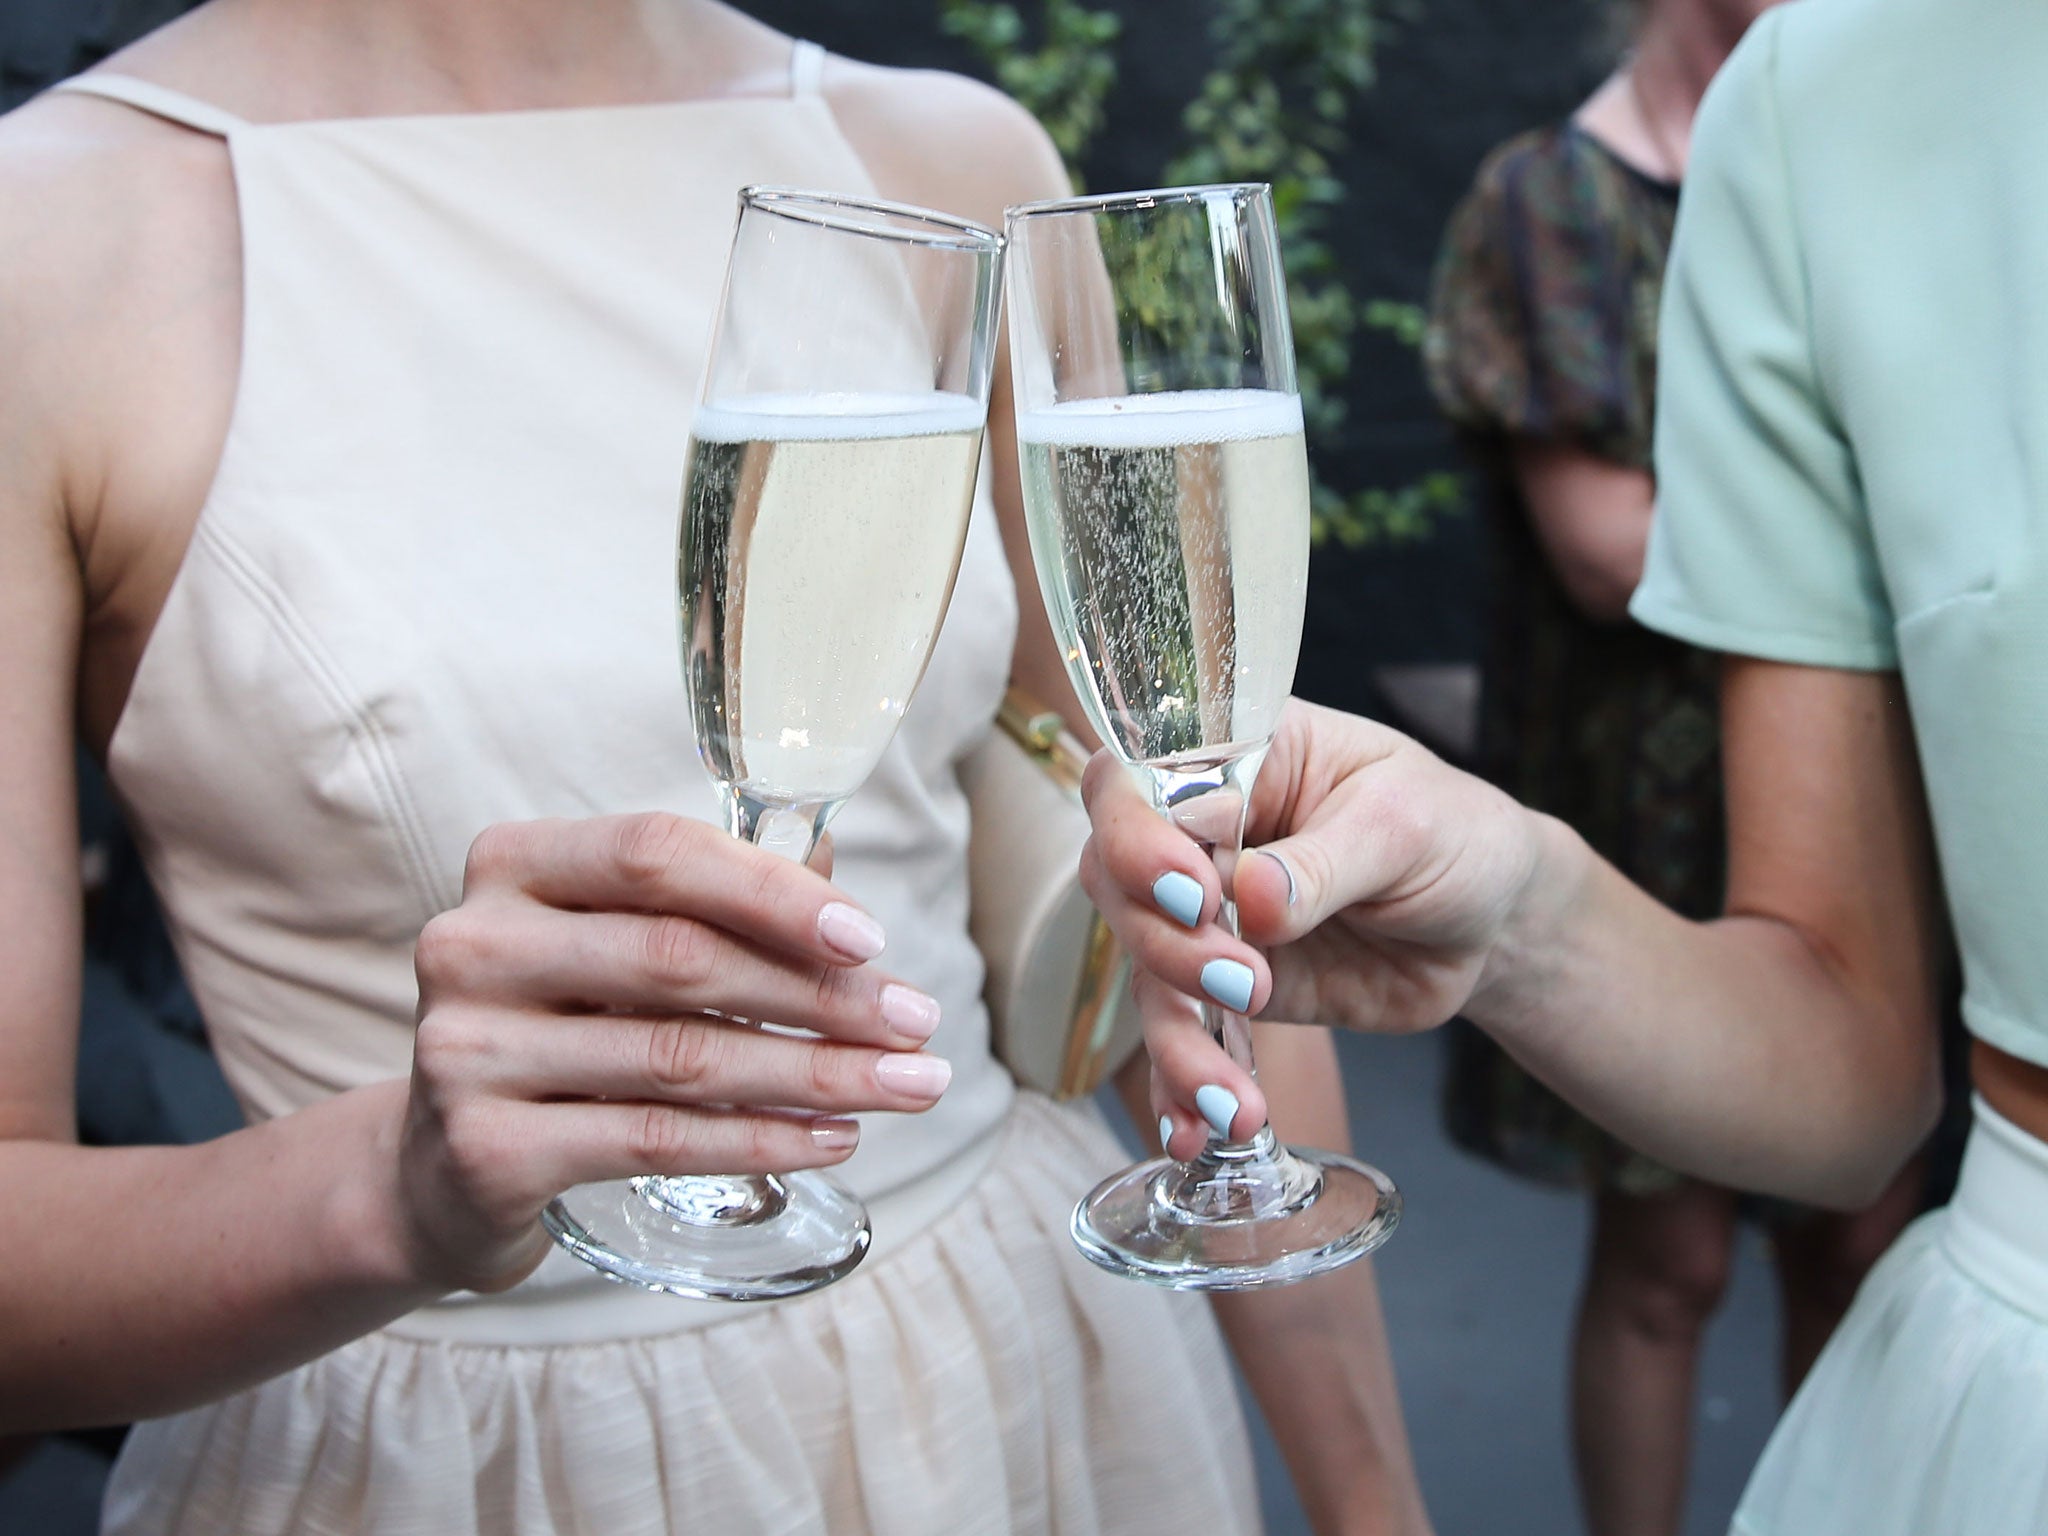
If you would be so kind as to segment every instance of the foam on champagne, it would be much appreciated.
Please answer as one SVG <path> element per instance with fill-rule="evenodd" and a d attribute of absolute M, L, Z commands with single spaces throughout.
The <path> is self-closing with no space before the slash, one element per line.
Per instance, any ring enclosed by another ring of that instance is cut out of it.
<path fill-rule="evenodd" d="M 983 408 L 971 397 L 936 391 L 917 394 L 878 394 L 762 395 L 739 397 L 700 406 L 692 422 L 692 436 L 701 442 L 742 443 L 761 441 L 851 441 L 929 436 L 979 431 L 983 423 Z"/>
<path fill-rule="evenodd" d="M 1016 433 L 1021 442 L 1050 447 L 1081 447 L 1105 450 L 1160 449 L 1290 436 L 1304 431 L 1301 401 L 1296 395 L 1276 391 L 1239 389 L 1166 392 L 1099 399 L 1078 399 L 1019 413 Z"/>

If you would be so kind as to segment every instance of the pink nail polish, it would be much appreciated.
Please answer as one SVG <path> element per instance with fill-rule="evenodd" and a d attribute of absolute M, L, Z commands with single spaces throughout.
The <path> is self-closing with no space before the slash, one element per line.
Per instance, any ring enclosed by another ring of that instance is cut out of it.
<path fill-rule="evenodd" d="M 813 1145 L 821 1150 L 841 1150 L 854 1147 L 859 1139 L 859 1128 L 857 1122 L 845 1119 L 822 1119 L 811 1123 L 809 1130 Z"/>
<path fill-rule="evenodd" d="M 831 947 L 850 958 L 859 961 L 871 960 L 883 952 L 886 942 L 885 931 L 873 917 L 847 903 L 833 902 L 821 909 L 817 921 L 819 936 Z"/>
<path fill-rule="evenodd" d="M 925 1054 L 911 1055 L 886 1055 L 878 1061 L 875 1070 L 876 1080 L 891 1091 L 915 1097 L 937 1099 L 950 1082 L 953 1072 L 950 1062 L 941 1057 Z"/>
<path fill-rule="evenodd" d="M 920 1043 L 930 1038 L 940 1022 L 941 1007 L 934 998 L 913 988 L 897 983 L 890 983 L 881 990 L 879 1005 L 883 1018 L 898 1035 Z"/>

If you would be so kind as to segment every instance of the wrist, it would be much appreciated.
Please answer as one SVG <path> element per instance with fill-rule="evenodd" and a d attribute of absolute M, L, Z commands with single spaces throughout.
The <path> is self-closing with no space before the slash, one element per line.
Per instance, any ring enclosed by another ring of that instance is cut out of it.
<path fill-rule="evenodd" d="M 352 1285 L 413 1296 L 420 1305 L 445 1291 L 422 1277 L 407 1226 L 400 1171 L 400 1151 L 408 1096 L 405 1080 L 396 1079 L 346 1093 L 322 1107 L 346 1122 L 330 1127 L 333 1138 L 351 1148 L 347 1155 L 333 1157 L 323 1187 L 326 1199 L 320 1230 L 329 1273 Z"/>
<path fill-rule="evenodd" d="M 1573 916 L 1583 902 L 1588 879 L 1598 860 L 1579 834 L 1557 818 L 1517 806 L 1526 840 L 1522 879 L 1510 899 L 1505 917 L 1464 1011 L 1475 1022 L 1494 1032 L 1511 1030 L 1531 1013 L 1537 1000 L 1551 988 L 1562 965 Z"/>

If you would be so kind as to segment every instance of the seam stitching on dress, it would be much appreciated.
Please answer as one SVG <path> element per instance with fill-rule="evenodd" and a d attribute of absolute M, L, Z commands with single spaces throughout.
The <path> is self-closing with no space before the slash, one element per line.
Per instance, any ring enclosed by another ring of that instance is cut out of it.
<path fill-rule="evenodd" d="M 339 666 L 322 650 L 301 616 L 281 590 L 255 564 L 233 538 L 215 524 L 203 523 L 194 536 L 214 548 L 229 575 L 262 610 L 273 631 L 288 644 L 312 679 L 344 715 L 371 771 L 371 783 L 395 836 L 415 898 L 421 902 L 423 920 L 449 905 L 435 888 L 423 827 L 381 722 L 355 698 Z"/>

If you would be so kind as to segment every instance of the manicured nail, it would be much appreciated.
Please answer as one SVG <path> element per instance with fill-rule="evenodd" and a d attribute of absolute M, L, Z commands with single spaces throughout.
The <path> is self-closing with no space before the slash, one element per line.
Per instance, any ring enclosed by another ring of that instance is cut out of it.
<path fill-rule="evenodd" d="M 1175 1130 L 1174 1122 L 1170 1116 L 1162 1115 L 1159 1122 L 1159 1131 L 1160 1144 L 1163 1150 L 1169 1145 Z"/>
<path fill-rule="evenodd" d="M 856 961 L 872 960 L 883 952 L 886 942 L 885 930 L 874 918 L 854 906 L 841 902 L 832 902 L 819 912 L 817 927 L 821 938 L 838 952 Z"/>
<path fill-rule="evenodd" d="M 886 1022 L 901 1036 L 920 1043 L 930 1038 L 940 1022 L 941 1010 L 937 1000 L 922 992 L 899 983 L 890 983 L 883 988 L 880 997 L 880 1010 Z"/>
<path fill-rule="evenodd" d="M 1160 909 L 1186 927 L 1194 928 L 1200 921 L 1206 895 L 1200 883 L 1185 873 L 1170 871 L 1157 878 L 1152 887 L 1153 900 Z"/>
<path fill-rule="evenodd" d="M 859 1139 L 859 1128 L 857 1122 L 846 1119 L 823 1119 L 812 1122 L 809 1129 L 813 1145 L 821 1150 L 842 1150 L 855 1146 Z"/>
<path fill-rule="evenodd" d="M 1235 960 L 1219 958 L 1206 963 L 1201 974 L 1201 983 L 1204 991 L 1219 1004 L 1237 1013 L 1245 1013 L 1249 1008 L 1253 993 L 1255 978 L 1251 968 Z"/>
<path fill-rule="evenodd" d="M 1238 1098 L 1224 1086 L 1210 1083 L 1197 1090 L 1195 1098 L 1198 1109 L 1217 1137 L 1228 1140 L 1232 1123 L 1240 1106 Z"/>
<path fill-rule="evenodd" d="M 1291 867 L 1284 858 L 1268 849 L 1255 850 L 1274 862 L 1283 870 L 1287 883 L 1287 904 L 1291 908 L 1297 905 L 1299 892 L 1295 875 Z"/>
<path fill-rule="evenodd" d="M 935 1099 L 941 1095 L 954 1074 L 950 1062 L 941 1057 L 925 1054 L 906 1055 L 892 1054 L 883 1056 L 876 1064 L 875 1075 L 882 1086 L 892 1091 L 913 1097 Z"/>

